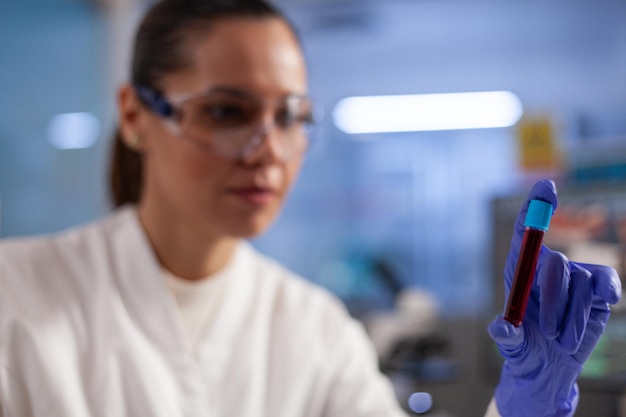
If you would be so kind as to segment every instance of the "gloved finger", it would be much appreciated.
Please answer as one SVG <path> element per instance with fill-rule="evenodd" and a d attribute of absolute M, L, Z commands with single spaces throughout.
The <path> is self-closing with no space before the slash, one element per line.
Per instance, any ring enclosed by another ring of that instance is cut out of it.
<path fill-rule="evenodd" d="M 502 315 L 498 315 L 488 326 L 488 331 L 491 337 L 498 346 L 503 356 L 507 357 L 518 356 L 522 351 L 525 345 L 525 335 L 523 327 L 523 323 L 520 327 L 516 327 L 503 318 Z"/>
<path fill-rule="evenodd" d="M 523 203 L 514 225 L 514 231 L 511 243 L 511 250 L 515 253 L 519 253 L 525 229 L 524 224 L 530 200 L 536 199 L 549 202 L 556 211 L 557 203 L 556 187 L 553 181 L 549 180 L 541 180 L 534 185 L 529 194 L 527 200 Z"/>
<path fill-rule="evenodd" d="M 567 310 L 568 304 L 570 285 L 570 263 L 567 258 L 562 253 L 553 251 L 543 246 L 538 262 L 538 268 L 536 280 L 539 291 L 539 324 L 542 332 L 545 337 L 550 340 L 555 339 L 559 334 L 561 326 Z"/>
<path fill-rule="evenodd" d="M 593 287 L 592 273 L 575 263 L 571 263 L 570 284 L 570 294 L 567 314 L 565 316 L 560 337 L 560 344 L 564 351 L 569 354 L 574 354 L 578 351 L 586 330 L 590 315 L 592 305 Z"/>
<path fill-rule="evenodd" d="M 607 266 L 581 263 L 575 263 L 592 273 L 592 287 L 593 291 L 592 300 L 592 306 L 589 319 L 582 342 L 577 353 L 574 355 L 574 359 L 581 364 L 585 362 L 591 354 L 601 336 L 608 321 L 610 314 L 609 304 L 615 304 L 621 299 L 621 282 L 616 269 Z"/>
<path fill-rule="evenodd" d="M 608 266 L 582 263 L 575 263 L 578 265 L 587 270 L 592 274 L 594 299 L 598 299 L 609 304 L 615 304 L 621 300 L 622 287 L 620 278 L 617 272 L 614 268 Z"/>
<path fill-rule="evenodd" d="M 580 364 L 582 364 L 588 359 L 600 338 L 608 321 L 611 312 L 605 302 L 605 309 L 592 307 L 591 309 L 590 316 L 584 336 L 579 348 L 573 358 Z"/>

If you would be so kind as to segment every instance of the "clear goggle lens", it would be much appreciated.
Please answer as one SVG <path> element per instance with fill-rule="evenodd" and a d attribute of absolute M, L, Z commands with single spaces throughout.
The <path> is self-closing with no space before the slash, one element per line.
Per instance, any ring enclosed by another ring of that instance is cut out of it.
<path fill-rule="evenodd" d="M 171 103 L 153 90 L 138 86 L 137 91 L 145 103 L 155 112 L 168 120 L 181 136 L 224 157 L 231 158 L 240 158 L 249 155 L 269 134 L 278 139 L 281 157 L 287 158 L 304 151 L 308 146 L 308 139 L 311 127 L 314 122 L 314 112 L 312 101 L 306 96 L 292 95 L 278 101 L 271 106 L 273 120 L 268 121 L 267 105 L 244 93 L 213 91 L 185 98 L 176 103 Z"/>

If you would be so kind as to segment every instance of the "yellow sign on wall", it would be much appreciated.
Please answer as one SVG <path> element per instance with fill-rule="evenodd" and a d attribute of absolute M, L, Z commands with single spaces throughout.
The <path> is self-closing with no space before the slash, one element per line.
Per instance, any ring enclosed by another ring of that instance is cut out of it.
<path fill-rule="evenodd" d="M 551 120 L 547 117 L 542 117 L 538 118 L 524 118 L 519 122 L 517 135 L 520 166 L 525 170 L 554 170 L 561 167 L 561 155 L 555 138 Z"/>

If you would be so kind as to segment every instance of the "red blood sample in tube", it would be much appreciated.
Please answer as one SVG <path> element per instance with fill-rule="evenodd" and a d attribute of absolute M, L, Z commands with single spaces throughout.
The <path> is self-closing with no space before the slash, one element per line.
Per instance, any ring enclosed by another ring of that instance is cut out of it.
<path fill-rule="evenodd" d="M 548 203 L 538 200 L 532 200 L 530 204 L 525 223 L 526 228 L 524 234 L 514 276 L 505 311 L 504 318 L 515 326 L 521 325 L 531 291 L 533 280 L 536 270 L 537 262 L 545 233 L 547 231 L 552 212 L 552 206 Z"/>

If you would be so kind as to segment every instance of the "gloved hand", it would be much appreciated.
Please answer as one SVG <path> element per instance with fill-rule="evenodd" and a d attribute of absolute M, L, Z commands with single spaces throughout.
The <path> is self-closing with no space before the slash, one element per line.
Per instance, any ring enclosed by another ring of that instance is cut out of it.
<path fill-rule="evenodd" d="M 617 303 L 621 296 L 621 283 L 616 271 L 610 267 L 578 263 L 568 260 L 563 254 L 552 251 L 544 246 L 541 250 L 531 294 L 522 325 L 517 328 L 499 316 L 490 323 L 488 330 L 505 360 L 495 395 L 496 404 L 501 416 L 510 417 L 573 416 L 578 402 L 578 388 L 576 382 L 585 362 L 601 336 L 610 314 L 609 304 Z M 557 208 L 556 188 L 553 182 L 545 180 L 535 184 L 521 210 L 515 223 L 511 247 L 505 267 L 505 301 L 509 294 L 525 228 L 523 224 L 530 199 L 539 199 L 549 202 Z"/>

